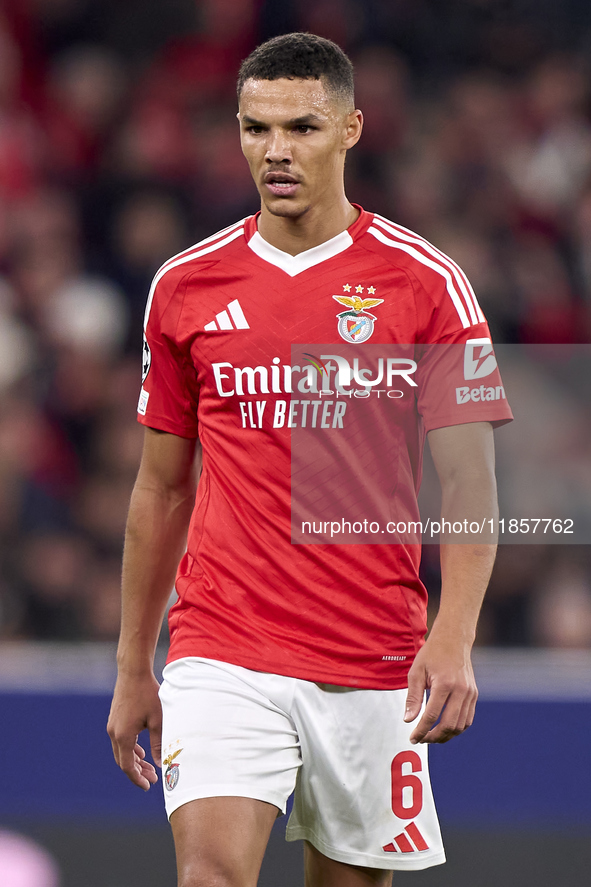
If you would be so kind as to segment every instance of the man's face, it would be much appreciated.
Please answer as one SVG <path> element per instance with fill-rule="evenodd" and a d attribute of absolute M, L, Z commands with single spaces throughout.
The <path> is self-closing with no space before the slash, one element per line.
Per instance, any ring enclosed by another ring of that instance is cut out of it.
<path fill-rule="evenodd" d="M 359 112 L 349 112 L 343 103 L 327 92 L 321 80 L 306 79 L 249 80 L 245 83 L 240 97 L 239 114 L 242 149 L 265 208 L 273 215 L 297 219 L 314 206 L 328 205 L 342 194 L 342 181 L 345 153 L 358 139 L 361 127 Z"/>

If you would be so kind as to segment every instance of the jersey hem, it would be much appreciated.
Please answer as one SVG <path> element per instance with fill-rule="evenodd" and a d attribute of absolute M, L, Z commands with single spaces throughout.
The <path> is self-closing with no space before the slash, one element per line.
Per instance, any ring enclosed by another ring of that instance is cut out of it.
<path fill-rule="evenodd" d="M 196 439 L 199 435 L 197 429 L 191 430 L 184 428 L 173 423 L 168 419 L 153 415 L 145 416 L 138 414 L 137 421 L 141 424 L 147 427 L 151 427 L 166 433 L 171 433 L 184 438 L 191 439 Z"/>
<path fill-rule="evenodd" d="M 422 851 L 417 851 L 414 857 L 400 855 L 393 859 L 389 853 L 386 857 L 373 854 L 342 850 L 333 847 L 327 844 L 311 830 L 301 826 L 292 826 L 288 824 L 286 830 L 286 841 L 307 840 L 324 855 L 336 861 L 348 864 L 390 870 L 419 870 L 445 863 L 446 858 L 443 850 L 430 853 L 423 851 L 424 855 L 419 855 Z"/>
<path fill-rule="evenodd" d="M 329 672 L 296 667 L 292 669 L 270 663 L 261 663 L 261 659 L 253 660 L 247 656 L 229 657 L 226 652 L 222 655 L 203 650 L 199 652 L 182 651 L 171 653 L 170 650 L 166 662 L 166 666 L 177 660 L 187 658 L 204 658 L 241 667 L 258 672 L 309 681 L 313 683 L 323 683 L 360 689 L 377 690 L 395 690 L 408 689 L 408 671 L 415 656 L 406 663 L 404 674 L 399 677 L 381 681 L 368 676 L 356 677 Z"/>
<path fill-rule="evenodd" d="M 182 806 L 195 800 L 218 797 L 240 797 L 263 801 L 277 807 L 281 814 L 285 814 L 287 807 L 287 798 L 283 798 L 277 793 L 262 791 L 259 786 L 247 785 L 210 784 L 196 787 L 194 791 L 186 791 L 182 796 L 177 796 L 173 799 L 165 796 L 166 815 L 169 819 L 173 812 Z"/>
<path fill-rule="evenodd" d="M 436 418 L 428 425 L 425 422 L 425 433 L 430 431 L 445 427 L 454 427 L 459 425 L 470 424 L 481 422 L 489 422 L 495 429 L 514 420 L 513 414 L 492 419 L 490 415 L 482 415 L 472 414 L 469 418 L 458 421 L 458 417 L 450 415 Z"/>

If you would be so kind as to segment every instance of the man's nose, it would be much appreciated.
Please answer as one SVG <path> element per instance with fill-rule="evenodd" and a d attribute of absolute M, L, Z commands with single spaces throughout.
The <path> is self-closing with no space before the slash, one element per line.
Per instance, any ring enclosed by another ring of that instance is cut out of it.
<path fill-rule="evenodd" d="M 292 162 L 291 147 L 288 134 L 278 129 L 270 132 L 268 145 L 265 158 L 269 163 L 278 163 L 286 161 Z"/>

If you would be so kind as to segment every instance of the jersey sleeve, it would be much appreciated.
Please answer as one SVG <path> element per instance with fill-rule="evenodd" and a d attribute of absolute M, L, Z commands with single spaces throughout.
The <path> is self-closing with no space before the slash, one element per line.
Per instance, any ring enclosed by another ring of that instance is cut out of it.
<path fill-rule="evenodd" d="M 441 427 L 474 422 L 489 421 L 496 427 L 511 421 L 513 417 L 506 395 L 487 325 L 480 324 L 468 330 L 456 333 L 445 342 L 421 346 L 417 371 L 417 393 L 418 411 L 422 416 L 426 432 Z"/>
<path fill-rule="evenodd" d="M 423 274 L 415 281 L 419 296 L 417 300 L 418 332 L 417 404 L 427 432 L 436 428 L 473 422 L 488 421 L 497 426 L 507 423 L 513 418 L 506 396 L 487 323 L 473 291 L 464 273 L 451 259 L 440 253 L 436 271 Z"/>
<path fill-rule="evenodd" d="M 138 421 L 144 425 L 187 438 L 198 437 L 197 407 L 198 403 L 198 391 L 197 376 L 187 343 L 179 341 L 177 334 L 180 323 L 186 283 L 170 273 L 155 278 L 149 297 L 145 323 L 142 370 L 142 385 L 138 405 Z"/>

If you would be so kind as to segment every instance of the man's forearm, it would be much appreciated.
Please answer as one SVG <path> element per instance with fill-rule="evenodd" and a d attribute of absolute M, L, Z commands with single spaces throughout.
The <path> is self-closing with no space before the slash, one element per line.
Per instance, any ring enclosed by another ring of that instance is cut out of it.
<path fill-rule="evenodd" d="M 182 496 L 142 486 L 138 481 L 132 495 L 126 533 L 123 563 L 122 586 L 122 612 L 121 631 L 117 657 L 120 670 L 144 670 L 151 665 L 167 602 L 174 584 L 176 569 L 185 549 L 187 531 L 194 500 L 194 490 Z"/>
<path fill-rule="evenodd" d="M 488 538 L 475 544 L 468 538 L 451 537 L 451 542 L 441 544 L 442 589 L 439 611 L 425 644 L 419 651 L 409 672 L 406 720 L 410 721 L 418 716 L 425 689 L 429 691 L 429 698 L 421 719 L 411 735 L 411 742 L 444 742 L 465 730 L 472 723 L 477 696 L 477 690 L 471 663 L 471 649 L 474 642 L 478 617 L 494 561 L 496 546 Z M 438 429 L 429 434 L 431 449 L 442 487 L 442 517 L 451 522 L 466 520 L 470 523 L 496 517 L 497 510 L 492 430 L 488 422 Z"/>
<path fill-rule="evenodd" d="M 454 637 L 456 642 L 471 647 L 475 639 L 477 622 L 494 563 L 496 552 L 496 545 L 447 544 L 440 547 L 442 584 L 439 610 L 434 626 L 437 632 L 444 632 Z"/>
<path fill-rule="evenodd" d="M 468 443 L 462 452 L 462 437 L 458 442 L 456 429 L 442 429 L 432 442 L 432 448 L 440 476 L 442 491 L 442 518 L 453 528 L 456 524 L 483 527 L 486 532 L 490 526 L 497 526 L 498 506 L 491 430 L 475 426 L 464 430 Z M 468 532 L 458 536 L 451 532 L 441 540 L 440 552 L 442 585 L 439 612 L 436 620 L 437 632 L 444 630 L 455 638 L 458 643 L 472 646 L 475 637 L 477 621 L 496 556 L 496 538 L 487 532 L 476 540 Z"/>
<path fill-rule="evenodd" d="M 194 504 L 199 451 L 196 441 L 187 440 L 147 428 L 142 461 L 131 499 L 127 523 L 123 563 L 121 631 L 117 657 L 120 673 L 142 673 L 152 668 L 153 658 L 167 602 L 174 584 L 175 573 L 186 546 L 187 531 Z"/>

